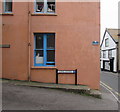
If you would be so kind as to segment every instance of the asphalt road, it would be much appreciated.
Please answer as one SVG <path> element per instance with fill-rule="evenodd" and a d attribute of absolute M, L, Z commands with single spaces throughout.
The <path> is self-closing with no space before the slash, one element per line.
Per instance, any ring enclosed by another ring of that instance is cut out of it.
<path fill-rule="evenodd" d="M 110 72 L 101 71 L 101 81 L 113 89 L 118 92 L 118 80 L 119 76 L 118 78 L 118 73 L 114 73 Z"/>
<path fill-rule="evenodd" d="M 84 96 L 77 94 L 63 91 L 59 90 L 49 89 L 33 87 L 21 86 L 14 85 L 9 83 L 3 83 L 2 98 L 2 104 L 3 110 L 118 110 L 118 105 L 116 101 L 109 92 L 105 91 L 102 94 L 102 99 L 98 99 L 93 97 L 88 96 Z"/>
<path fill-rule="evenodd" d="M 107 91 L 112 94 L 112 95 L 118 103 L 120 106 L 120 90 L 119 92 L 120 88 L 120 85 L 119 87 L 120 81 L 119 82 L 120 78 L 120 77 L 118 73 L 107 72 L 105 71 L 101 71 L 101 83 L 100 83 L 102 88 L 105 88 L 103 90 L 104 92 L 106 88 L 106 92 Z"/>

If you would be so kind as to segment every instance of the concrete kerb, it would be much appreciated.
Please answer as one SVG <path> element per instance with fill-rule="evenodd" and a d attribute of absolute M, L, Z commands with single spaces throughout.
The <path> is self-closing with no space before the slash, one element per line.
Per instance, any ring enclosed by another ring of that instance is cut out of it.
<path fill-rule="evenodd" d="M 103 95 L 99 92 L 101 91 L 95 90 L 91 90 L 88 86 L 80 85 L 73 85 L 69 84 L 71 85 L 64 84 L 60 84 L 48 83 L 44 83 L 29 81 L 31 82 L 27 81 L 23 81 L 15 80 L 4 79 L 0 79 L 1 82 L 2 80 L 2 83 L 8 83 L 16 85 L 26 86 L 35 87 L 43 88 L 56 89 L 63 90 L 63 91 L 75 93 L 87 96 L 92 96 L 96 98 L 103 98 L 101 96 Z"/>

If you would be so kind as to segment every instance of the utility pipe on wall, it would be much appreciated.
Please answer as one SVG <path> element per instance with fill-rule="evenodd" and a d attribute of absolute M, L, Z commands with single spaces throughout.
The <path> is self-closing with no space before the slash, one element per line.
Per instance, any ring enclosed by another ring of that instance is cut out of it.
<path fill-rule="evenodd" d="M 30 29 L 31 25 L 31 21 L 30 8 L 30 3 L 32 3 L 28 0 L 28 81 L 32 80 L 31 79 L 31 72 L 30 63 L 31 63 L 30 59 L 30 55 L 31 51 L 30 53 L 31 41 L 31 37 L 30 39 L 31 35 L 31 27 Z"/>

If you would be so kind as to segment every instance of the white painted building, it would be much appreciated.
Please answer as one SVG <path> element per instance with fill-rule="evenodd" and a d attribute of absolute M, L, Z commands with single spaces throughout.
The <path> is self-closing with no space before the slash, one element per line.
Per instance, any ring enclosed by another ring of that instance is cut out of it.
<path fill-rule="evenodd" d="M 101 66 L 101 70 L 105 70 L 113 72 L 118 72 L 118 34 L 119 30 L 117 29 L 106 29 L 105 34 L 104 32 L 104 36 L 100 47 L 101 56 L 100 58 Z"/>

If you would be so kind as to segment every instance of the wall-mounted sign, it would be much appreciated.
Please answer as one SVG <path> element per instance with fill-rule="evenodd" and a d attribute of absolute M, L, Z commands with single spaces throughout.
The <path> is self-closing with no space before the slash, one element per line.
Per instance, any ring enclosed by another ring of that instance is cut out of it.
<path fill-rule="evenodd" d="M 58 77 L 59 79 L 58 74 L 75 74 L 75 85 L 77 85 L 77 69 L 75 70 L 60 70 L 56 69 L 56 84 L 58 84 Z"/>
<path fill-rule="evenodd" d="M 99 42 L 98 41 L 94 41 L 93 40 L 92 45 L 99 45 Z"/>
<path fill-rule="evenodd" d="M 76 70 L 58 70 L 57 72 L 60 74 L 75 74 L 76 72 Z"/>

